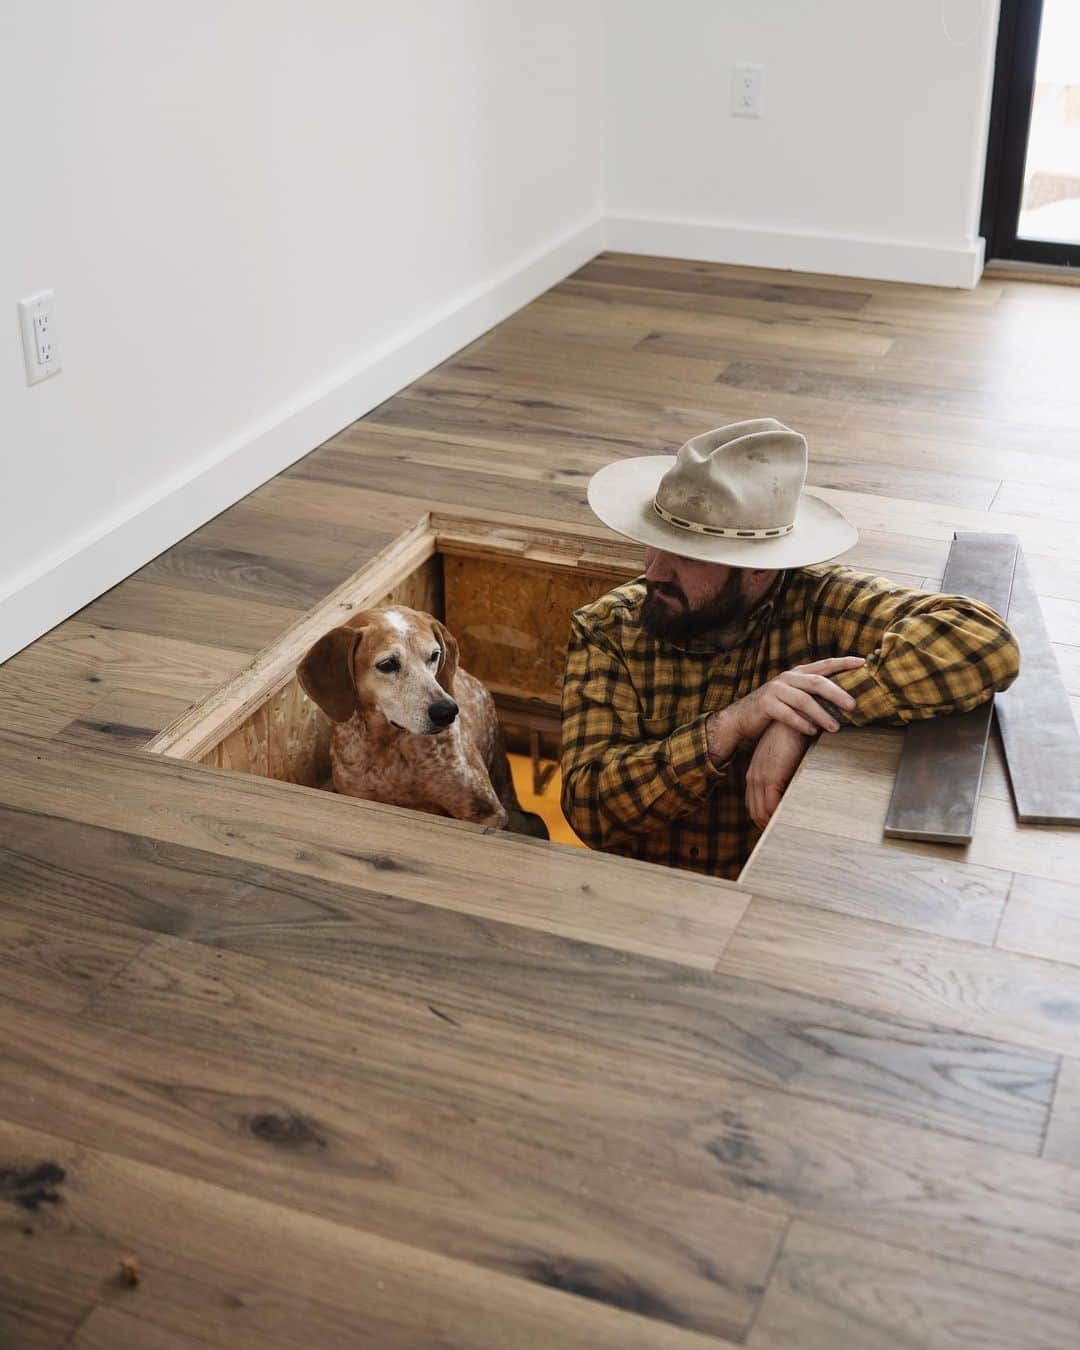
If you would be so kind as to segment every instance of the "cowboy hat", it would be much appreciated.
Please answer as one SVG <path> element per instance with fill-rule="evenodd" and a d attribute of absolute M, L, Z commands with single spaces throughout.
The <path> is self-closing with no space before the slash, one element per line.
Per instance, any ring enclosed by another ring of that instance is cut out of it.
<path fill-rule="evenodd" d="M 803 491 L 807 465 L 806 438 L 771 417 L 737 422 L 687 440 L 677 454 L 636 457 L 607 465 L 593 476 L 588 487 L 588 504 L 604 524 L 637 542 L 681 556 L 743 568 L 792 568 L 827 561 L 849 550 L 858 539 L 856 528 L 828 503 Z"/>

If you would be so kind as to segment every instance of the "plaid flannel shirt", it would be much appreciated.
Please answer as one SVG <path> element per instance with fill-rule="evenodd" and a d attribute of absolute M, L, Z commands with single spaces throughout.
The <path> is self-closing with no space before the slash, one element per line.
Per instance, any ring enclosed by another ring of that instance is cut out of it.
<path fill-rule="evenodd" d="M 744 638 L 729 651 L 700 641 L 678 645 L 651 638 L 639 619 L 646 591 L 642 577 L 619 587 L 573 614 L 563 693 L 563 811 L 586 845 L 632 857 L 731 878 L 737 876 L 759 836 L 745 806 L 745 774 L 754 746 L 742 742 L 727 763 L 714 766 L 707 752 L 706 717 L 791 668 L 830 656 L 866 656 L 865 666 L 830 677 L 857 700 L 846 720 L 855 725 L 877 722 L 898 726 L 916 719 L 969 710 L 1008 686 L 1019 672 L 1019 651 L 1010 630 L 988 606 L 968 598 L 907 590 L 884 579 L 835 564 L 785 571 L 750 616 Z"/>

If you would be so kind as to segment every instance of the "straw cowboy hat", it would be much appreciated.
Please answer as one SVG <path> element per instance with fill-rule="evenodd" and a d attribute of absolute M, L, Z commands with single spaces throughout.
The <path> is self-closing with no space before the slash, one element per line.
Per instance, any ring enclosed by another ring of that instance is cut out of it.
<path fill-rule="evenodd" d="M 588 486 L 588 501 L 595 514 L 612 529 L 640 543 L 690 558 L 744 568 L 787 569 L 827 561 L 849 550 L 858 539 L 856 528 L 829 504 L 803 491 L 807 465 L 807 439 L 771 417 L 738 422 L 702 434 L 686 442 L 676 454 L 638 457 L 611 463 L 594 475 Z"/>

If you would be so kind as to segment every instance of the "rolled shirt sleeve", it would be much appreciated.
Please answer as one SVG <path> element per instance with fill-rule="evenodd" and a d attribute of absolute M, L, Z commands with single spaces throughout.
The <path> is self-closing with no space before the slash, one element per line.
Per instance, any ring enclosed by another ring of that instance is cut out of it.
<path fill-rule="evenodd" d="M 887 580 L 835 566 L 824 575 L 811 605 L 812 646 L 819 657 L 857 655 L 867 658 L 864 666 L 829 677 L 856 700 L 856 706 L 841 718 L 857 726 L 879 721 L 899 725 L 943 714 L 969 711 L 1008 687 L 1019 673 L 1020 649 L 1008 625 L 987 605 L 964 596 L 924 593 L 895 586 Z"/>

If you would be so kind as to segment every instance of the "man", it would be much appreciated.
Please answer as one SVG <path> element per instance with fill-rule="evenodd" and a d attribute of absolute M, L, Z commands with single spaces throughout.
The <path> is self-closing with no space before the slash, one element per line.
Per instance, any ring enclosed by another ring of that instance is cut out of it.
<path fill-rule="evenodd" d="M 973 708 L 1013 682 L 1020 668 L 1017 643 L 1003 621 L 987 606 L 971 599 L 907 590 L 878 577 L 826 562 L 853 547 L 858 533 L 833 507 L 805 492 L 806 438 L 768 417 L 723 427 L 687 441 L 676 456 L 648 456 L 617 462 L 600 471 L 589 484 L 589 503 L 602 522 L 647 547 L 645 576 L 612 591 L 573 615 L 563 696 L 563 810 L 576 832 L 590 847 L 730 878 L 736 877 L 813 737 L 872 722 L 892 725 Z"/>

